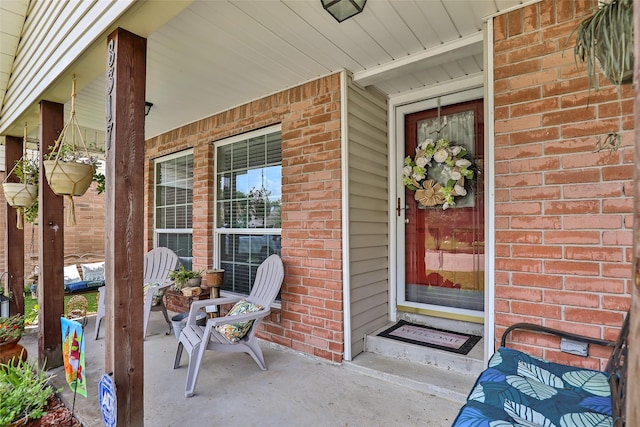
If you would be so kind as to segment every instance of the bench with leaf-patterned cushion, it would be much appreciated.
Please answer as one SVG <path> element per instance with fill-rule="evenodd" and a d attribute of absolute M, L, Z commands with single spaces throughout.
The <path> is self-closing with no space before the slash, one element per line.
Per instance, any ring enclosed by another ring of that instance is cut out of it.
<path fill-rule="evenodd" d="M 626 356 L 629 325 L 628 314 L 617 343 L 568 333 L 530 324 L 518 324 L 508 328 L 502 338 L 501 346 L 489 361 L 487 369 L 481 373 L 454 422 L 453 427 L 467 427 L 546 426 L 617 427 L 624 426 L 626 367 L 623 362 Z M 505 346 L 506 336 L 515 329 L 524 329 L 547 333 L 587 343 L 615 347 L 604 372 L 549 362 Z"/>

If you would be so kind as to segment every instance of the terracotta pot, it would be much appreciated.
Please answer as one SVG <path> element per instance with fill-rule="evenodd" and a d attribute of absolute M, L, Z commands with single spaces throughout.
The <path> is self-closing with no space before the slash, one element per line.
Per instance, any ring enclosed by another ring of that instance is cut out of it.
<path fill-rule="evenodd" d="M 11 207 L 22 207 L 26 208 L 31 206 L 37 200 L 38 194 L 38 186 L 29 184 L 19 183 L 3 183 L 3 189 L 6 201 Z"/>
<path fill-rule="evenodd" d="M 24 362 L 27 358 L 27 350 L 23 346 L 18 343 L 19 339 L 0 343 L 0 364 L 5 364 L 9 362 L 15 358 L 19 358 Z"/>
<path fill-rule="evenodd" d="M 91 164 L 87 164 L 74 162 L 66 162 L 55 160 L 44 160 L 44 165 L 46 178 L 53 192 L 58 195 L 83 196 L 91 184 L 95 170 L 95 166 Z"/>

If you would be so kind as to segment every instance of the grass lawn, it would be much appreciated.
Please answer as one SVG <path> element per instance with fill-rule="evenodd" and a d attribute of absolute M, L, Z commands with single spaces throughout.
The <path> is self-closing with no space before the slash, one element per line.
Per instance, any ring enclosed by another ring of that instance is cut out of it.
<path fill-rule="evenodd" d="M 37 315 L 37 299 L 32 299 L 30 293 L 25 295 L 25 315 L 27 324 L 32 324 Z M 98 291 L 89 293 L 82 294 L 87 300 L 87 313 L 97 313 L 97 301 Z M 65 316 L 67 313 L 67 302 L 75 295 L 65 295 L 64 301 L 65 307 Z"/>

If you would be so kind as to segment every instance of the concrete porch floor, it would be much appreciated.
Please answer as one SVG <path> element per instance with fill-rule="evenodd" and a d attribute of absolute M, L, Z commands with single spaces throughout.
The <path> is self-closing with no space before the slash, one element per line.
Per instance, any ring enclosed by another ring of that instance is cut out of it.
<path fill-rule="evenodd" d="M 184 398 L 186 371 L 186 352 L 182 357 L 182 366 L 178 369 L 172 369 L 177 343 L 174 335 L 166 335 L 167 327 L 160 313 L 152 313 L 147 337 L 144 344 L 145 357 L 144 398 L 145 426 L 183 426 L 187 425 L 216 426 L 239 424 L 249 426 L 450 426 L 461 404 L 388 381 L 352 368 L 349 362 L 338 365 L 265 342 L 261 343 L 269 371 L 261 371 L 248 355 L 207 352 L 204 358 L 194 396 L 190 398 Z M 104 425 L 98 403 L 97 383 L 104 372 L 104 331 L 96 342 L 93 337 L 95 316 L 90 316 L 86 328 L 86 373 L 89 397 L 76 396 L 75 413 L 85 426 L 96 427 Z M 56 375 L 53 380 L 67 406 L 71 408 L 74 396 L 66 383 L 63 368 L 59 367 L 48 371 Z M 20 342 L 27 348 L 30 358 L 37 358 L 37 329 L 31 329 Z"/>

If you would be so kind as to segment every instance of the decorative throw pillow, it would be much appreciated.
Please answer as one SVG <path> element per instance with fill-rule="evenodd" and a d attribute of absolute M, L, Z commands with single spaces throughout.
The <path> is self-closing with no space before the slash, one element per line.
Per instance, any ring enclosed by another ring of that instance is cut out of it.
<path fill-rule="evenodd" d="M 82 280 L 79 274 L 76 264 L 72 264 L 74 265 L 65 266 L 64 269 L 64 284 L 68 284 L 75 283 L 82 281 Z"/>
<path fill-rule="evenodd" d="M 93 263 L 81 264 L 82 271 L 83 273 L 83 277 L 84 281 L 104 281 L 105 279 L 104 274 L 105 276 L 104 269 L 104 262 Z"/>
<path fill-rule="evenodd" d="M 166 288 L 162 288 L 162 289 L 155 291 L 152 300 L 152 306 L 157 306 L 161 301 L 164 294 L 164 292 Z M 143 289 L 143 294 L 145 297 L 147 293 L 151 287 L 159 285 L 159 283 L 155 282 L 151 282 L 149 283 L 145 283 Z"/>
<path fill-rule="evenodd" d="M 251 320 L 246 322 L 237 322 L 235 323 L 216 326 L 217 331 L 225 336 L 230 342 L 238 342 L 246 335 L 252 326 L 254 321 Z M 257 304 L 252 303 L 245 300 L 241 300 L 227 313 L 227 317 L 259 311 L 263 309 L 263 307 Z"/>

